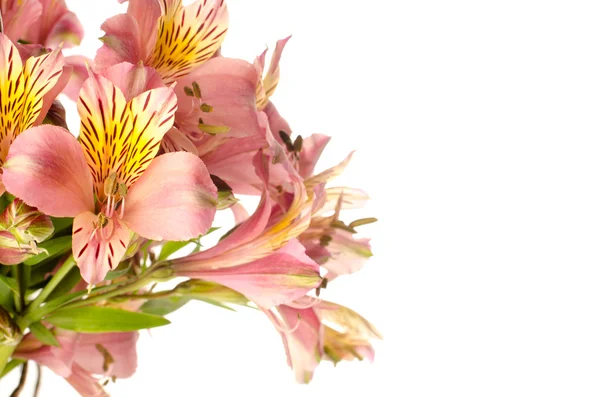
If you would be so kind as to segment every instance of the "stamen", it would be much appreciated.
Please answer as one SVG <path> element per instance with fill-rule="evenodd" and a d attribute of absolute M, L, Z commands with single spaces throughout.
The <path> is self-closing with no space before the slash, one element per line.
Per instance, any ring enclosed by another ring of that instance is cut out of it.
<path fill-rule="evenodd" d="M 301 323 L 301 317 L 299 313 L 297 315 L 297 321 L 295 325 L 291 328 L 288 327 L 279 323 L 279 321 L 275 322 L 274 323 L 274 324 L 277 329 L 278 330 L 283 333 L 292 333 L 296 331 L 299 327 Z"/>
<path fill-rule="evenodd" d="M 200 110 L 203 112 L 208 113 L 212 112 L 214 109 L 214 108 L 206 103 L 202 103 L 200 106 Z"/>

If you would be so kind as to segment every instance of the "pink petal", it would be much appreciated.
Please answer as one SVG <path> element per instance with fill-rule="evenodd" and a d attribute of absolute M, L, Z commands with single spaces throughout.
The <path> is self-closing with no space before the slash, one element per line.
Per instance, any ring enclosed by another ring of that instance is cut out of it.
<path fill-rule="evenodd" d="M 66 377 L 71 376 L 71 369 L 75 353 L 75 346 L 79 335 L 73 332 L 61 330 L 55 334 L 60 346 L 50 346 L 41 344 L 31 333 L 26 335 L 17 348 L 15 352 L 14 357 L 19 359 L 32 360 L 50 369 L 59 376 Z"/>
<path fill-rule="evenodd" d="M 189 153 L 179 152 L 165 154 L 155 158 L 140 178 L 132 187 L 127 195 L 124 219 L 136 233 L 146 238 L 154 240 L 187 240 L 207 232 L 212 224 L 216 210 L 216 203 L 217 191 L 205 166 L 199 158 Z"/>
<path fill-rule="evenodd" d="M 307 178 L 313 175 L 315 166 L 321 155 L 324 149 L 329 142 L 331 137 L 320 134 L 314 134 L 303 140 L 302 151 L 300 152 L 299 173 L 303 178 Z"/>
<path fill-rule="evenodd" d="M 183 133 L 177 128 L 173 127 L 167 133 L 163 138 L 161 142 L 161 148 L 166 152 L 172 152 L 183 151 L 191 153 L 197 156 L 199 155 L 198 149 L 190 139 Z"/>
<path fill-rule="evenodd" d="M 149 59 L 155 46 L 158 29 L 158 20 L 161 15 L 161 10 L 159 1 L 136 0 L 131 0 L 128 5 L 127 14 L 132 16 L 136 21 L 139 27 L 139 32 L 142 39 L 142 46 L 140 49 L 140 60 L 145 61 Z"/>
<path fill-rule="evenodd" d="M 49 215 L 59 217 L 73 217 L 81 212 L 94 209 L 94 202 L 92 186 L 92 179 L 88 169 L 80 146 L 76 139 L 66 130 L 55 126 L 44 125 L 29 129 L 20 135 L 11 146 L 8 157 L 3 169 L 3 182 L 9 192 L 25 201 L 28 205 L 32 206 Z"/>
<path fill-rule="evenodd" d="M 3 33 L 10 37 L 12 41 L 16 42 L 20 39 L 26 39 L 27 32 L 38 22 L 42 14 L 42 6 L 39 0 L 24 0 L 22 1 L 10 1 L 12 2 L 2 1 L 0 5 L 0 11 L 3 21 Z"/>
<path fill-rule="evenodd" d="M 108 19 L 102 24 L 101 28 L 106 34 L 100 39 L 104 44 L 97 52 L 95 59 L 96 67 L 101 70 L 113 65 L 123 62 L 136 63 L 143 59 L 142 38 L 141 38 L 137 21 L 130 14 L 120 14 Z"/>
<path fill-rule="evenodd" d="M 127 101 L 151 89 L 165 87 L 160 76 L 155 70 L 149 67 L 145 67 L 140 63 L 135 65 L 127 62 L 123 62 L 103 70 L 100 74 L 105 77 L 123 92 Z"/>
<path fill-rule="evenodd" d="M 216 175 L 228 183 L 236 194 L 249 194 L 256 195 L 261 193 L 262 189 L 262 183 L 252 166 L 254 158 L 259 150 L 267 146 L 267 142 L 264 137 L 258 136 L 248 136 L 250 137 L 228 139 L 223 143 L 207 154 L 201 156 L 211 174 Z"/>
<path fill-rule="evenodd" d="M 65 88 L 70 81 L 73 69 L 70 65 L 65 65 L 61 74 L 55 85 L 44 95 L 43 100 L 43 104 L 40 113 L 38 117 L 34 123 L 34 125 L 38 125 L 42 124 L 48 113 L 48 112 L 52 105 L 54 100 Z"/>
<path fill-rule="evenodd" d="M 279 252 L 244 265 L 211 270 L 176 271 L 176 275 L 212 281 L 224 285 L 241 293 L 261 307 L 267 309 L 277 305 L 290 302 L 299 298 L 320 285 L 322 280 L 319 276 L 319 266 L 310 260 L 302 261 L 290 254 Z"/>
<path fill-rule="evenodd" d="M 219 57 L 211 59 L 193 71 L 188 75 L 180 79 L 175 89 L 178 99 L 179 108 L 176 114 L 176 121 L 185 132 L 196 135 L 204 135 L 202 131 L 198 129 L 198 121 L 201 117 L 205 124 L 226 126 L 231 129 L 226 133 L 226 137 L 237 137 L 260 134 L 260 129 L 256 113 L 256 102 L 255 93 L 257 81 L 257 76 L 253 65 L 242 60 Z M 194 81 L 199 85 L 202 96 L 200 100 L 185 93 L 185 87 L 191 87 Z M 213 111 L 209 112 L 203 112 L 198 108 L 203 102 L 213 107 Z"/>
<path fill-rule="evenodd" d="M 115 217 L 107 220 L 107 224 L 103 227 L 98 226 L 99 221 L 98 216 L 91 212 L 87 211 L 76 216 L 73 225 L 73 244 L 72 242 L 73 255 L 81 272 L 82 278 L 88 283 L 93 285 L 103 281 L 108 271 L 116 268 L 123 257 L 131 237 L 130 231 L 126 225 Z"/>
<path fill-rule="evenodd" d="M 77 101 L 82 85 L 89 76 L 86 65 L 86 63 L 91 66 L 94 63 L 91 59 L 78 55 L 70 56 L 65 58 L 65 65 L 71 66 L 71 71 L 70 80 L 62 92 L 66 95 L 73 101 Z"/>
<path fill-rule="evenodd" d="M 124 333 L 114 333 L 82 334 L 78 341 L 74 361 L 89 373 L 106 376 L 115 376 L 118 378 L 126 378 L 130 377 L 135 373 L 137 366 L 137 355 L 136 346 L 139 335 L 138 332 L 128 332 Z M 104 370 L 105 362 L 105 358 L 98 348 L 98 344 L 110 354 L 112 361 L 107 371 Z"/>
<path fill-rule="evenodd" d="M 78 365 L 74 364 L 72 368 L 72 374 L 66 378 L 67 382 L 83 397 L 110 397 L 99 383 L 99 380 L 94 377 L 87 371 Z"/>

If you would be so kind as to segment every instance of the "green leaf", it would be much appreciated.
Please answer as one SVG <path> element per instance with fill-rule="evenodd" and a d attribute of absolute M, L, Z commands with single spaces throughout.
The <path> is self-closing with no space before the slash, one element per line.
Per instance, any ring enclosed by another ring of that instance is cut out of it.
<path fill-rule="evenodd" d="M 25 360 L 17 359 L 12 359 L 11 361 L 7 363 L 3 371 L 0 375 L 0 379 L 7 375 L 9 373 L 14 369 L 25 362 Z"/>
<path fill-rule="evenodd" d="M 20 295 L 19 292 L 19 287 L 17 282 L 15 279 L 0 275 L 0 284 L 1 284 L 6 288 L 7 288 L 11 291 L 18 296 Z"/>
<path fill-rule="evenodd" d="M 47 250 L 48 254 L 42 253 L 26 260 L 23 263 L 28 266 L 32 266 L 37 264 L 47 259 L 57 256 L 61 255 L 67 252 L 71 249 L 72 240 L 72 236 L 65 236 L 46 241 L 38 245 L 38 247 Z"/>
<path fill-rule="evenodd" d="M 184 297 L 170 297 L 166 298 L 153 299 L 148 301 L 143 304 L 140 310 L 145 313 L 163 316 L 173 312 L 179 309 L 189 302 L 192 298 Z"/>
<path fill-rule="evenodd" d="M 116 269 L 108 272 L 104 280 L 107 281 L 115 279 L 129 272 L 131 268 L 131 261 L 127 261 L 119 264 Z"/>
<path fill-rule="evenodd" d="M 33 335 L 41 342 L 47 345 L 56 346 L 60 346 L 60 344 L 52 332 L 41 324 L 39 321 L 30 325 L 29 327 Z"/>
<path fill-rule="evenodd" d="M 14 293 L 12 288 L 7 284 L 0 280 L 0 305 L 5 309 L 10 312 L 14 312 Z M 10 279 L 13 281 L 15 280 Z"/>
<path fill-rule="evenodd" d="M 158 260 L 161 261 L 165 260 L 173 254 L 191 243 L 188 241 L 169 241 L 164 244 L 159 255 Z"/>
<path fill-rule="evenodd" d="M 58 327 L 83 333 L 126 332 L 149 328 L 153 328 L 170 324 L 170 322 L 162 317 L 149 314 L 128 311 L 106 307 L 86 307 L 67 309 L 61 309 L 47 316 L 45 320 Z"/>
<path fill-rule="evenodd" d="M 72 226 L 73 222 L 73 218 L 59 218 L 51 217 L 52 222 L 54 227 L 54 234 L 56 234 Z"/>

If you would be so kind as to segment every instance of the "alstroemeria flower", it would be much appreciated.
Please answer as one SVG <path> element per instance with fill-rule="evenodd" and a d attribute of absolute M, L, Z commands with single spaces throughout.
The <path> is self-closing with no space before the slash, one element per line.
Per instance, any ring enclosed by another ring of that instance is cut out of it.
<path fill-rule="evenodd" d="M 306 296 L 284 305 L 279 306 L 272 310 L 265 313 L 280 333 L 282 338 L 288 360 L 288 365 L 294 370 L 297 382 L 302 383 L 309 383 L 315 370 L 323 357 L 336 363 L 342 360 L 350 361 L 356 359 L 373 361 L 374 353 L 370 340 L 382 338 L 381 334 L 364 318 L 352 310 L 340 305 Z"/>
<path fill-rule="evenodd" d="M 101 40 L 105 43 L 99 50 L 95 59 L 96 65 L 100 70 L 112 65 L 122 62 L 136 63 L 140 61 L 156 69 L 166 83 L 172 82 L 184 76 L 213 56 L 221 46 L 228 28 L 228 12 L 224 0 L 198 0 L 192 4 L 184 7 L 181 0 L 159 0 L 155 1 L 139 0 L 130 0 L 127 13 L 110 18 L 101 27 L 106 33 Z"/>
<path fill-rule="evenodd" d="M 21 199 L 14 199 L 0 216 L 0 263 L 7 265 L 14 265 L 23 262 L 25 259 L 43 252 L 37 248 L 37 244 L 45 240 L 53 234 L 54 228 L 50 217 L 27 205 Z"/>
<path fill-rule="evenodd" d="M 324 328 L 311 303 L 307 304 L 311 299 L 307 297 L 296 300 L 294 304 L 278 306 L 275 311 L 264 311 L 280 333 L 286 353 L 288 364 L 294 371 L 297 383 L 308 383 L 312 380 L 313 374 L 320 361 L 324 352 L 323 348 L 324 338 Z"/>
<path fill-rule="evenodd" d="M 56 48 L 61 42 L 64 48 L 68 48 L 79 45 L 84 36 L 84 29 L 76 15 L 68 9 L 64 0 L 38 0 L 42 6 L 42 10 L 40 18 L 37 22 L 28 21 L 28 27 L 21 39 L 27 42 L 32 43 L 40 44 L 48 48 Z"/>
<path fill-rule="evenodd" d="M 190 153 L 170 153 L 156 157 L 162 137 L 171 128 L 176 108 L 175 96 L 170 88 L 163 87 L 144 92 L 128 101 L 121 89 L 103 76 L 92 75 L 83 86 L 79 99 L 78 108 L 82 122 L 79 142 L 65 130 L 52 126 L 41 126 L 22 134 L 14 143 L 4 168 L 5 183 L 10 192 L 49 215 L 60 217 L 75 217 L 73 227 L 73 254 L 84 278 L 90 285 L 102 281 L 109 270 L 115 268 L 123 257 L 133 232 L 151 240 L 188 240 L 206 232 L 211 225 L 216 209 L 216 189 L 202 161 Z"/>
<path fill-rule="evenodd" d="M 293 239 L 308 227 L 312 202 L 307 196 L 301 179 L 283 158 L 283 165 L 288 173 L 288 179 L 292 192 L 287 192 L 282 188 L 272 199 L 269 185 L 268 164 L 273 162 L 259 151 L 254 160 L 257 173 L 263 181 L 264 189 L 261 201 L 255 213 L 215 246 L 206 250 L 172 261 L 172 267 L 175 275 L 204 279 L 220 283 L 240 292 L 264 308 L 268 308 L 298 298 L 321 284 L 318 265 L 304 254 L 304 248 Z"/>
<path fill-rule="evenodd" d="M 37 57 L 30 57 L 24 63 L 16 47 L 5 34 L 0 33 L 0 94 L 2 98 L 2 106 L 0 106 L 0 166 L 4 163 L 10 146 L 17 136 L 34 125 L 41 123 L 43 116 L 58 93 L 54 88 L 60 78 L 63 71 L 63 58 L 59 50 Z M 4 186 L 0 183 L 0 193 L 4 192 Z"/>
<path fill-rule="evenodd" d="M 99 382 L 104 378 L 111 377 L 122 379 L 133 375 L 137 366 L 137 355 L 136 346 L 139 332 L 84 334 L 54 328 L 53 332 L 61 346 L 50 346 L 42 344 L 30 333 L 26 335 L 17 347 L 14 357 L 21 359 L 32 360 L 47 367 L 60 376 L 66 379 L 83 397 L 98 397 L 107 396 Z"/>

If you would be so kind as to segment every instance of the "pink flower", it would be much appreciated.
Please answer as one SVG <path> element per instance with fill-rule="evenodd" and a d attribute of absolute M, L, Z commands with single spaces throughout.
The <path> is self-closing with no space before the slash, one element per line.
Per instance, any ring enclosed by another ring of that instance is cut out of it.
<path fill-rule="evenodd" d="M 0 8 L 4 25 L 4 31 L 13 41 L 21 40 L 28 43 L 37 44 L 50 48 L 55 48 L 62 43 L 65 48 L 78 45 L 83 37 L 83 27 L 74 13 L 68 10 L 64 0 L 0 0 Z"/>
<path fill-rule="evenodd" d="M 264 308 L 291 301 L 300 297 L 321 284 L 318 265 L 304 254 L 304 248 L 294 239 L 307 227 L 310 216 L 311 202 L 308 198 L 301 179 L 286 162 L 291 193 L 283 189 L 276 194 L 276 199 L 271 198 L 268 186 L 268 165 L 271 161 L 259 152 L 254 159 L 257 173 L 263 180 L 264 190 L 261 201 L 255 213 L 215 246 L 206 250 L 173 261 L 172 265 L 175 275 L 204 279 L 220 283 L 240 292 Z"/>
<path fill-rule="evenodd" d="M 101 39 L 104 43 L 96 55 L 96 66 L 100 69 L 122 62 L 136 63 L 140 61 L 156 69 L 166 83 L 178 80 L 209 59 L 216 53 L 224 39 L 228 26 L 228 12 L 224 0 L 198 0 L 192 4 L 184 7 L 181 0 L 164 0 L 158 1 L 130 0 L 126 14 L 118 15 L 107 20 L 101 27 L 107 34 Z"/>
<path fill-rule="evenodd" d="M 331 302 L 321 301 L 307 296 L 265 312 L 281 335 L 288 360 L 288 365 L 294 370 L 297 383 L 309 383 L 317 366 L 323 358 L 330 360 L 336 363 L 342 360 L 350 361 L 356 359 L 373 361 L 374 351 L 370 341 L 377 338 L 381 340 L 381 334 L 365 319 L 355 312 L 345 307 Z"/>
<path fill-rule="evenodd" d="M 176 107 L 175 96 L 170 88 L 157 88 L 144 92 L 128 101 L 122 90 L 104 77 L 93 74 L 85 83 L 79 96 L 78 109 L 82 120 L 80 142 L 63 129 L 51 126 L 44 126 L 29 130 L 15 141 L 4 168 L 5 183 L 10 192 L 49 215 L 60 217 L 75 217 L 73 228 L 73 254 L 84 278 L 90 285 L 102 281 L 109 270 L 115 268 L 123 257 L 133 232 L 152 240 L 187 240 L 206 232 L 210 226 L 216 210 L 216 190 L 202 161 L 190 153 L 170 153 L 155 158 L 163 135 L 171 128 Z M 135 70 L 132 64 L 128 70 Z"/>
<path fill-rule="evenodd" d="M 100 384 L 101 378 L 127 378 L 133 375 L 137 366 L 137 358 L 136 345 L 139 334 L 137 332 L 117 333 L 82 334 L 54 328 L 53 332 L 61 346 L 51 346 L 42 344 L 30 333 L 26 335 L 17 347 L 13 357 L 28 360 L 32 360 L 47 367 L 60 376 L 66 379 L 83 397 L 109 397 Z"/>

